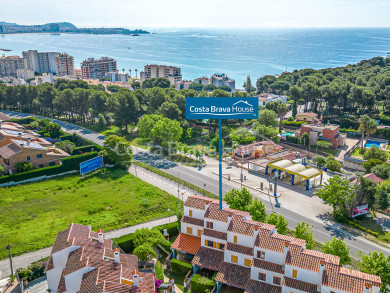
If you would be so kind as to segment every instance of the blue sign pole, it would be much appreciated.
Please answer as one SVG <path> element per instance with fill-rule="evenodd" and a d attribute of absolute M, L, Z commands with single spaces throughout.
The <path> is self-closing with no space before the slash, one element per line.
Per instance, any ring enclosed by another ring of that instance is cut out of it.
<path fill-rule="evenodd" d="M 222 199 L 223 201 L 222 194 L 222 121 L 223 120 L 219 119 L 219 209 L 222 210 Z"/>

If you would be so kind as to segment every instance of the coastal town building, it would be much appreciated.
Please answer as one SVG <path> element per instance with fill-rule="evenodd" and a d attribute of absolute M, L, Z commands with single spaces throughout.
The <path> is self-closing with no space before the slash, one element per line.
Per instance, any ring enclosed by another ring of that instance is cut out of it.
<path fill-rule="evenodd" d="M 218 87 L 222 86 L 226 86 L 230 87 L 233 92 L 235 89 L 235 80 L 228 78 L 226 74 L 224 73 L 216 73 L 211 76 L 211 84 L 212 84 Z"/>
<path fill-rule="evenodd" d="M 115 72 L 108 72 L 105 74 L 105 78 L 107 78 L 112 82 L 127 82 L 129 78 L 129 75 L 127 73 Z"/>
<path fill-rule="evenodd" d="M 54 80 L 54 75 L 51 73 L 42 73 L 42 75 L 40 76 L 36 76 L 35 79 L 30 82 L 30 84 L 34 86 L 39 85 L 46 83 L 54 83 L 55 79 Z"/>
<path fill-rule="evenodd" d="M 8 76 L 17 77 L 17 70 L 25 68 L 25 64 L 24 59 L 18 56 L 7 56 L 3 55 L 1 56 L 0 57 L 0 76 Z"/>
<path fill-rule="evenodd" d="M 324 141 L 328 142 L 332 144 L 331 148 L 336 148 L 344 146 L 346 143 L 346 133 L 339 133 L 339 125 L 334 124 L 320 125 L 306 124 L 302 124 L 300 130 L 297 132 L 299 140 L 304 133 L 308 133 L 309 137 L 309 141 L 310 145 L 317 145 L 317 141 Z"/>
<path fill-rule="evenodd" d="M 182 81 L 182 78 L 181 69 L 177 67 L 171 66 L 162 65 L 150 64 L 152 65 L 148 65 L 144 66 L 144 71 L 140 72 L 140 79 L 141 83 L 146 80 L 152 78 L 162 77 L 168 79 L 172 85 L 176 86 L 178 84 Z"/>
<path fill-rule="evenodd" d="M 35 72 L 46 73 L 56 73 L 55 57 L 60 53 L 56 52 L 39 52 L 36 50 L 30 50 L 26 51 L 22 52 L 23 57 L 26 61 L 27 70 L 28 69 L 29 69 Z"/>
<path fill-rule="evenodd" d="M 190 259 L 193 267 L 193 274 L 202 271 L 211 275 L 215 273 L 216 288 L 213 292 L 218 293 L 224 286 L 228 291 L 230 287 L 245 290 L 245 293 L 257 293 L 261 292 L 274 293 L 301 293 L 305 292 L 316 293 L 380 293 L 381 277 L 338 266 L 340 262 L 340 257 L 308 249 L 304 240 L 285 235 L 278 234 L 276 226 L 252 220 L 250 213 L 232 209 L 224 201 L 221 211 L 217 200 L 201 196 L 191 196 L 184 202 L 184 212 L 181 222 L 181 232 L 171 246 L 173 257 L 183 261 Z"/>
<path fill-rule="evenodd" d="M 259 106 L 266 106 L 267 103 L 272 102 L 279 102 L 279 101 L 284 104 L 288 103 L 287 102 L 287 97 L 285 96 L 277 95 L 270 93 L 261 93 L 261 94 L 254 96 L 258 98 L 259 102 Z"/>
<path fill-rule="evenodd" d="M 122 253 L 119 248 L 112 249 L 113 245 L 112 240 L 107 239 L 103 231 L 93 232 L 89 226 L 72 223 L 67 229 L 58 233 L 50 254 L 45 271 L 50 292 L 85 293 L 97 292 L 114 293 L 150 293 L 155 292 L 155 281 L 154 274 L 150 272 L 142 272 L 138 271 L 138 260 L 136 256 Z"/>
<path fill-rule="evenodd" d="M 117 61 L 112 58 L 108 57 L 101 57 L 100 59 L 90 58 L 89 58 L 81 63 L 81 67 L 82 77 L 84 79 L 100 79 L 105 78 L 106 73 L 109 72 L 113 72 L 117 71 Z"/>
<path fill-rule="evenodd" d="M 318 114 L 311 112 L 306 112 L 304 113 L 300 113 L 296 115 L 296 120 L 299 121 L 306 121 L 313 124 L 320 123 L 320 119 L 316 118 L 318 117 Z"/>
<path fill-rule="evenodd" d="M 55 57 L 55 62 L 56 72 L 57 76 L 72 76 L 74 73 L 74 57 L 66 53 L 61 53 L 56 56 Z"/>
<path fill-rule="evenodd" d="M 31 79 L 35 77 L 34 71 L 33 71 L 29 69 L 18 69 L 16 73 L 17 78 L 19 78 L 25 80 Z"/>
<path fill-rule="evenodd" d="M 198 83 L 204 85 L 204 86 L 207 85 L 211 84 L 212 82 L 211 78 L 210 78 L 203 76 L 204 77 L 196 78 L 194 81 L 194 83 Z"/>

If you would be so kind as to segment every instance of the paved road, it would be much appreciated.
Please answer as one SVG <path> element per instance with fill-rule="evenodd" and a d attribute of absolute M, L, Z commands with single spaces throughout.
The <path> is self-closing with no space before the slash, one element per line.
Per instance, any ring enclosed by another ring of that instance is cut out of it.
<path fill-rule="evenodd" d="M 142 228 L 150 228 L 158 226 L 172 222 L 177 220 L 176 216 L 173 216 L 143 223 L 138 225 L 132 226 L 127 227 L 107 232 L 105 236 L 109 239 L 116 238 L 132 233 L 136 230 Z M 13 258 L 14 268 L 24 268 L 32 263 L 41 259 L 49 256 L 51 251 L 52 247 L 48 247 L 37 251 L 24 254 Z M 0 260 L 0 288 L 6 284 L 6 280 L 10 274 L 10 264 L 8 259 Z"/>

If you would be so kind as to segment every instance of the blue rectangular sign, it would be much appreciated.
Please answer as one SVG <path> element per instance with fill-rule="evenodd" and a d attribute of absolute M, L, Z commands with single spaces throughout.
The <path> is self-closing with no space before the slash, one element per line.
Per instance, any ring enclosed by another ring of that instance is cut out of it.
<path fill-rule="evenodd" d="M 80 163 L 80 175 L 83 175 L 87 173 L 95 170 L 103 166 L 103 157 L 101 156 L 94 158 L 84 162 Z"/>
<path fill-rule="evenodd" d="M 186 119 L 258 119 L 258 98 L 252 97 L 247 97 L 243 98 L 237 97 L 209 97 L 205 98 L 195 97 L 186 97 Z"/>

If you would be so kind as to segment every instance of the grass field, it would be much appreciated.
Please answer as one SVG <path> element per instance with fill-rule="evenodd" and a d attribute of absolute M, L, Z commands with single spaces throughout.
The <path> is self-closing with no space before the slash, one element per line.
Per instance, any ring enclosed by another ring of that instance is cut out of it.
<path fill-rule="evenodd" d="M 356 157 L 363 158 L 363 151 L 361 147 L 357 147 L 351 154 L 351 156 Z"/>
<path fill-rule="evenodd" d="M 82 180 L 76 175 L 8 188 L 0 188 L 0 259 L 7 256 L 6 245 L 10 243 L 14 255 L 36 250 L 43 247 L 52 245 L 58 232 L 66 228 L 72 222 L 89 225 L 96 231 L 101 228 L 106 231 L 147 221 L 168 216 L 167 208 L 174 210 L 177 204 L 176 198 L 161 190 L 146 183 L 131 175 L 127 171 L 111 169 L 104 174 L 97 174 Z"/>

